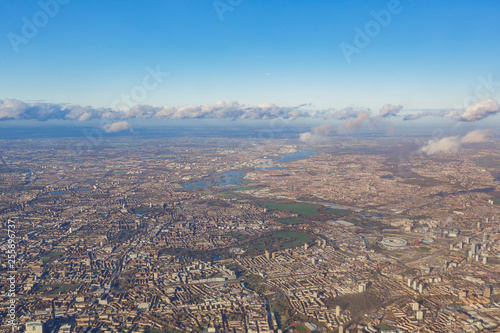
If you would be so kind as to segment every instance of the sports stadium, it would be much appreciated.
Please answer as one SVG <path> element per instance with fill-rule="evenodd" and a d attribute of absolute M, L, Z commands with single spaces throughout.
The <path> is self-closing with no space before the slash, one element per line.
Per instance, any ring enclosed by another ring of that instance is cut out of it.
<path fill-rule="evenodd" d="M 398 238 L 394 237 L 388 237 L 383 239 L 380 243 L 381 246 L 389 250 L 399 250 L 403 249 L 407 246 L 407 242 L 403 239 Z"/>

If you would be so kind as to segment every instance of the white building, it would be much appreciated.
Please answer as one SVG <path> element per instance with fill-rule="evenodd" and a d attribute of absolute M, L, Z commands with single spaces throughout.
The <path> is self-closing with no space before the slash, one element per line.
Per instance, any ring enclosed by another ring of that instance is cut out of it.
<path fill-rule="evenodd" d="M 26 332 L 39 333 L 43 333 L 43 323 L 40 321 L 35 321 L 31 322 L 27 322 L 26 325 Z"/>

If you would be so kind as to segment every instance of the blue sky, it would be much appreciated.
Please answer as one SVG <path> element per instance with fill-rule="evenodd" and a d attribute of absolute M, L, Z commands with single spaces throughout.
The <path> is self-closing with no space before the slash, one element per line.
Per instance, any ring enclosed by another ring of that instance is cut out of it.
<path fill-rule="evenodd" d="M 31 22 L 42 9 L 38 1 L 2 0 L 0 15 L 0 99 L 41 100 L 53 103 L 72 103 L 97 107 L 110 107 L 113 101 L 142 82 L 148 66 L 169 72 L 169 76 L 142 100 L 142 104 L 163 105 L 205 104 L 220 101 L 236 101 L 247 104 L 274 103 L 283 107 L 311 103 L 313 109 L 340 108 L 352 105 L 378 109 L 386 103 L 401 104 L 405 109 L 452 108 L 474 94 L 479 82 L 478 77 L 492 77 L 494 82 L 500 82 L 499 62 L 500 2 L 491 0 L 476 2 L 462 0 L 422 1 L 400 0 L 399 13 L 391 15 L 391 22 L 372 38 L 369 44 L 347 62 L 339 46 L 343 42 L 354 45 L 355 27 L 363 29 L 374 19 L 370 13 L 388 9 L 391 1 L 242 0 L 219 0 L 235 8 L 224 13 L 221 21 L 212 0 L 150 1 L 112 0 L 108 1 L 74 0 L 59 5 L 58 12 L 39 28 L 37 33 L 18 46 L 19 52 L 15 53 L 8 36 L 10 32 L 22 37 L 23 16 Z M 488 97 L 499 99 L 500 85 Z"/>

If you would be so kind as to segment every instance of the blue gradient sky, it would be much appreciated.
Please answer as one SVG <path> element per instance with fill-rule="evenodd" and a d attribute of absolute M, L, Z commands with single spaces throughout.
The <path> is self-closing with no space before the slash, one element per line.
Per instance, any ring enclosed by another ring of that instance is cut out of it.
<path fill-rule="evenodd" d="M 358 54 L 353 54 L 351 63 L 347 63 L 339 47 L 340 42 L 353 43 L 355 26 L 362 28 L 372 19 L 369 12 L 386 9 L 389 1 L 244 0 L 220 20 L 211 0 L 153 1 L 109 0 L 73 0 L 59 7 L 59 12 L 26 44 L 20 45 L 18 54 L 14 52 L 6 34 L 12 32 L 20 35 L 24 16 L 30 20 L 41 8 L 37 1 L 2 0 L 0 15 L 0 99 L 10 98 L 109 107 L 114 100 L 142 82 L 147 66 L 159 66 L 171 74 L 160 86 L 149 93 L 143 104 L 162 105 L 204 104 L 223 100 L 251 104 L 269 102 L 286 107 L 311 102 L 315 108 L 340 108 L 353 105 L 377 109 L 386 103 L 401 104 L 407 109 L 434 108 L 452 108 L 475 93 L 478 77 L 492 75 L 494 80 L 500 82 L 499 60 L 500 46 L 500 2 L 492 0 L 485 0 L 478 4 L 469 0 L 400 0 L 402 11 Z M 500 86 L 489 97 L 500 97 Z"/>

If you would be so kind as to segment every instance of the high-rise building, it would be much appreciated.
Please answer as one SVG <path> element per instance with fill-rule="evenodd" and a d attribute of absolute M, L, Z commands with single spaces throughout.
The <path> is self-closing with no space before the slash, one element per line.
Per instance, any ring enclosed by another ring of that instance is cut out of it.
<path fill-rule="evenodd" d="M 336 308 L 336 317 L 339 317 L 340 315 L 340 306 L 337 305 Z"/>
<path fill-rule="evenodd" d="M 492 289 L 491 286 L 487 286 L 484 291 L 483 295 L 485 296 L 483 297 L 489 298 L 491 297 L 491 293 Z"/>
<path fill-rule="evenodd" d="M 424 312 L 420 310 L 416 312 L 416 319 L 419 320 L 423 320 L 424 316 Z"/>
<path fill-rule="evenodd" d="M 474 257 L 477 253 L 478 249 L 478 245 L 476 243 L 472 243 L 471 246 L 471 252 Z"/>
<path fill-rule="evenodd" d="M 361 293 L 366 291 L 366 285 L 367 284 L 363 283 L 359 285 L 358 289 L 360 293 Z"/>

